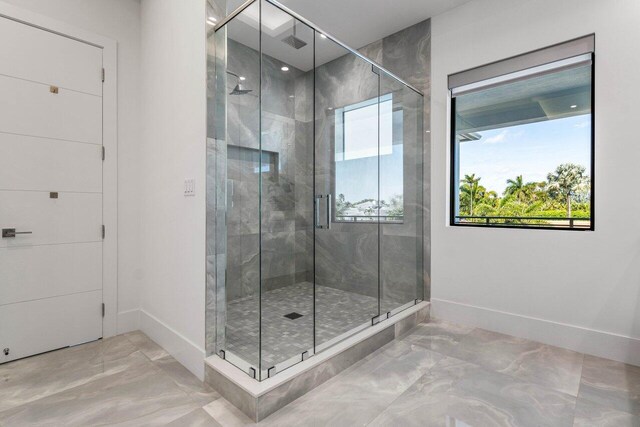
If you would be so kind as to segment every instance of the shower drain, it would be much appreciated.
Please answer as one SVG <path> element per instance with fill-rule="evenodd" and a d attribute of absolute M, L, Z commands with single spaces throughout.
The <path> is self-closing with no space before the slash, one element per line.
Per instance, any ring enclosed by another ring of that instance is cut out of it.
<path fill-rule="evenodd" d="M 299 318 L 304 316 L 296 312 L 291 312 L 293 313 L 290 313 L 283 316 L 285 317 L 292 320 L 298 319 Z"/>

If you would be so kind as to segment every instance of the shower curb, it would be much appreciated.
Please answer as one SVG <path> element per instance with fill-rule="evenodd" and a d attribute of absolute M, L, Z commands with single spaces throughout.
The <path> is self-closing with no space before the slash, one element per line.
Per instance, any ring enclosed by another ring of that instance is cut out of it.
<path fill-rule="evenodd" d="M 205 381 L 226 399 L 254 421 L 260 421 L 338 374 L 342 371 L 408 331 L 419 324 L 428 321 L 430 317 L 430 302 L 421 302 L 371 327 L 359 332 L 324 351 L 279 373 L 274 377 L 260 382 L 250 378 L 247 374 L 216 355 L 205 358 Z"/>

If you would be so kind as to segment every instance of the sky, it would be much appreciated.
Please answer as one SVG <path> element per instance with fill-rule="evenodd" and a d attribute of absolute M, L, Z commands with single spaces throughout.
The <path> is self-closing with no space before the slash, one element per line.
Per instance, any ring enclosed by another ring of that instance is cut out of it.
<path fill-rule="evenodd" d="M 501 129 L 479 132 L 482 137 L 479 141 L 464 142 L 460 144 L 460 177 L 473 174 L 481 178 L 479 184 L 501 195 L 506 187 L 506 180 L 522 175 L 524 182 L 545 181 L 548 173 L 554 171 L 558 165 L 569 162 L 585 166 L 588 175 L 590 169 L 591 143 L 590 114 L 510 127 Z"/>

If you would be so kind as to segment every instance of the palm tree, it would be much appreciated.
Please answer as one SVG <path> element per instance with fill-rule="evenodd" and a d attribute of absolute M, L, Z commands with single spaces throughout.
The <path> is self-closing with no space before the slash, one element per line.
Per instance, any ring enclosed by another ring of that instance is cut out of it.
<path fill-rule="evenodd" d="M 536 198 L 537 194 L 537 190 L 538 184 L 533 182 L 524 183 L 523 176 L 519 174 L 514 180 L 510 179 L 507 180 L 507 186 L 505 190 L 503 195 L 507 197 L 511 196 L 517 200 L 523 202 L 528 202 Z"/>
<path fill-rule="evenodd" d="M 476 178 L 474 173 L 471 175 L 466 175 L 462 181 L 460 188 L 461 195 L 466 195 L 469 200 L 469 208 L 470 216 L 474 215 L 473 211 L 474 209 L 474 202 L 478 196 L 478 192 L 485 189 L 479 186 L 480 177 Z"/>
<path fill-rule="evenodd" d="M 585 175 L 585 167 L 583 166 L 570 163 L 566 163 L 558 166 L 555 172 L 548 174 L 547 179 L 548 183 L 547 188 L 551 196 L 561 197 L 566 201 L 567 213 L 567 217 L 571 218 L 571 201 L 573 196 L 580 191 L 588 189 L 589 183 L 589 177 Z"/>
<path fill-rule="evenodd" d="M 522 175 L 518 175 L 515 180 L 507 179 L 507 186 L 504 192 L 504 196 L 509 196 L 513 195 L 514 197 L 519 199 L 521 196 L 525 186 Z"/>

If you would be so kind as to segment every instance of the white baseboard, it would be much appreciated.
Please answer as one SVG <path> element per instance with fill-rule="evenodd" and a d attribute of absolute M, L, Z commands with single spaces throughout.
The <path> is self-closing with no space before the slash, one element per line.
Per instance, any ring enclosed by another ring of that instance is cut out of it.
<path fill-rule="evenodd" d="M 140 309 L 135 309 L 122 312 L 118 313 L 117 318 L 117 334 L 121 334 L 137 330 L 139 329 L 140 321 Z"/>
<path fill-rule="evenodd" d="M 640 366 L 640 339 L 582 327 L 566 324 L 475 306 L 440 299 L 431 298 L 431 313 L 433 318 L 464 324 L 523 338 L 596 356 Z"/>
<path fill-rule="evenodd" d="M 205 351 L 189 340 L 168 326 L 152 315 L 141 309 L 140 312 L 140 325 L 139 329 L 150 337 L 154 341 L 162 347 L 184 366 L 192 372 L 197 377 L 201 380 L 204 380 L 204 367 Z"/>

